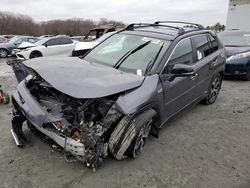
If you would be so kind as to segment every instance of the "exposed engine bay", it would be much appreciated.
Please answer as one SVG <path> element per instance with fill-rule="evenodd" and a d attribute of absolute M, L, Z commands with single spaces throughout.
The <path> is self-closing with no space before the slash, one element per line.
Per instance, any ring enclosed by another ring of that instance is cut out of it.
<path fill-rule="evenodd" d="M 66 148 L 67 139 L 73 139 L 75 142 L 83 144 L 84 148 L 84 157 L 80 153 L 72 152 L 68 149 L 67 152 L 72 154 L 80 160 L 85 161 L 88 167 L 96 168 L 108 154 L 108 141 L 110 134 L 109 128 L 110 129 L 117 124 L 122 117 L 122 114 L 118 112 L 114 105 L 117 98 L 117 96 L 110 96 L 106 98 L 90 99 L 76 99 L 60 92 L 55 89 L 38 75 L 32 77 L 32 79 L 26 82 L 26 86 L 30 93 L 47 113 L 61 119 L 60 121 L 52 122 L 44 124 L 42 128 L 61 136 L 65 139 L 65 144 L 61 147 Z"/>

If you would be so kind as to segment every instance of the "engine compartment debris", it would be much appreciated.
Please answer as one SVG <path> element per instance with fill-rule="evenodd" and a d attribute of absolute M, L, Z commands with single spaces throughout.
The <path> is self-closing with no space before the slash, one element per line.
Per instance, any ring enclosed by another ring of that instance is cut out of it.
<path fill-rule="evenodd" d="M 69 153 L 79 159 L 86 162 L 87 167 L 95 168 L 100 165 L 104 158 L 106 158 L 108 154 L 108 138 L 109 134 L 107 130 L 113 127 L 111 126 L 118 123 L 122 116 L 122 114 L 118 112 L 114 104 L 117 99 L 117 96 L 109 96 L 108 98 L 88 99 L 76 99 L 60 92 L 55 89 L 48 83 L 38 76 L 33 76 L 33 78 L 26 83 L 26 87 L 35 99 L 47 113 L 60 119 L 59 121 L 50 122 L 43 124 L 43 128 L 49 131 L 53 132 L 62 137 L 65 141 L 63 147 L 68 156 Z M 84 145 L 84 156 L 76 155 L 77 151 L 73 152 L 72 153 L 68 147 L 76 147 L 68 143 L 66 139 L 71 139 L 75 142 Z"/>

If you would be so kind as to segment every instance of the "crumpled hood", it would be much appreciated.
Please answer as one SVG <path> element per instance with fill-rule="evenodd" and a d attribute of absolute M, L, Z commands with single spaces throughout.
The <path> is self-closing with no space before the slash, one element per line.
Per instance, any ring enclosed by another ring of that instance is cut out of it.
<path fill-rule="evenodd" d="M 98 64 L 88 62 L 80 59 L 76 57 L 42 57 L 25 61 L 23 64 L 27 67 L 31 68 L 52 86 L 56 89 L 66 94 L 75 98 L 95 98 L 104 97 L 131 89 L 140 86 L 142 82 L 144 77 L 128 73 L 126 73 L 110 67 Z"/>
<path fill-rule="evenodd" d="M 23 49 L 36 46 L 35 44 L 28 42 L 22 42 L 18 47 L 18 49 Z"/>

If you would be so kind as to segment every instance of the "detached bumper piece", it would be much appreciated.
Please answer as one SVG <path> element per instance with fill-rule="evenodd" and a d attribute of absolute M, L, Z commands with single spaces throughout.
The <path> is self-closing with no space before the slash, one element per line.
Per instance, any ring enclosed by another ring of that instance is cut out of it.
<path fill-rule="evenodd" d="M 17 146 L 20 147 L 21 147 L 27 143 L 31 142 L 30 141 L 26 139 L 22 130 L 22 126 L 24 122 L 25 120 L 26 122 L 26 119 L 22 114 L 18 113 L 18 112 L 14 107 L 13 112 L 13 117 L 11 121 L 12 125 L 12 127 L 11 132 Z"/>

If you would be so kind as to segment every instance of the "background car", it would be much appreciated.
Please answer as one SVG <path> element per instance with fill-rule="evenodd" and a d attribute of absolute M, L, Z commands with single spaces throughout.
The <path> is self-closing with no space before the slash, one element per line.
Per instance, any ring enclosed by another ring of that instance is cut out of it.
<path fill-rule="evenodd" d="M 28 59 L 45 56 L 52 56 L 56 55 L 65 56 L 72 56 L 72 53 L 74 49 L 75 45 L 72 40 L 68 37 L 62 36 L 58 36 L 56 37 L 47 37 L 42 39 L 34 44 L 34 46 L 32 47 L 27 48 L 17 53 L 16 54 L 17 58 L 20 59 Z"/>
<path fill-rule="evenodd" d="M 70 36 L 71 39 L 75 41 L 82 41 L 84 37 L 85 36 Z"/>
<path fill-rule="evenodd" d="M 5 43 L 9 41 L 7 38 L 0 36 L 0 43 Z"/>
<path fill-rule="evenodd" d="M 18 48 L 18 47 L 22 42 L 26 42 L 33 43 L 37 42 L 39 39 L 35 37 L 29 36 L 16 36 L 12 38 L 6 43 L 1 43 L 0 46 L 0 57 L 3 58 L 7 57 L 7 56 L 12 54 L 12 50 Z"/>
<path fill-rule="evenodd" d="M 95 41 L 83 42 L 77 42 L 75 46 L 75 48 L 73 52 L 73 56 L 81 56 L 85 54 L 91 49 L 109 37 L 113 34 L 117 32 L 116 31 L 114 32 L 110 32 L 105 34 L 96 40 Z"/>
<path fill-rule="evenodd" d="M 110 24 L 108 25 L 102 25 L 96 28 L 91 29 L 86 35 L 83 39 L 83 41 L 93 41 L 99 38 L 103 35 L 110 32 L 119 31 L 123 29 L 125 27 L 117 25 Z"/>
<path fill-rule="evenodd" d="M 227 32 L 222 32 L 217 35 L 224 44 L 226 48 L 227 54 L 227 59 L 225 69 L 225 75 L 228 76 L 236 76 L 244 78 L 248 80 L 250 80 L 250 31 L 246 32 L 242 31 L 225 31 Z"/>

